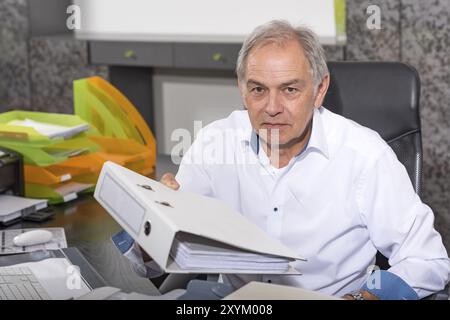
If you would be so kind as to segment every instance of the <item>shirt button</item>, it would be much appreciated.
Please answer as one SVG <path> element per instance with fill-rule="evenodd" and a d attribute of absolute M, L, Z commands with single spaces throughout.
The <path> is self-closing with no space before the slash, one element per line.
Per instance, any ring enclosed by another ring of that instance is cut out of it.
<path fill-rule="evenodd" d="M 275 207 L 273 208 L 274 212 L 277 212 L 279 210 L 277 209 L 279 208 Z"/>

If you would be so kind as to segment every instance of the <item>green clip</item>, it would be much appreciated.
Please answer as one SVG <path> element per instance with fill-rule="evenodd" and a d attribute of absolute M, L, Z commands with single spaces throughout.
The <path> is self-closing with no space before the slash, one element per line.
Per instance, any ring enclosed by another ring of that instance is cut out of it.
<path fill-rule="evenodd" d="M 212 56 L 213 61 L 221 61 L 223 58 L 221 54 L 219 53 L 214 53 Z"/>
<path fill-rule="evenodd" d="M 136 55 L 135 51 L 131 50 L 126 50 L 124 53 L 124 57 L 127 58 L 135 58 L 136 56 Z"/>

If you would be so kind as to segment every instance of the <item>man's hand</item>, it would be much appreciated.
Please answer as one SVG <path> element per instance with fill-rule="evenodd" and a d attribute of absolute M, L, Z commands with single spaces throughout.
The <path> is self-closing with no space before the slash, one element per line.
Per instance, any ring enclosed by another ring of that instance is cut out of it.
<path fill-rule="evenodd" d="M 173 174 L 169 173 L 165 173 L 162 177 L 160 181 L 161 183 L 170 188 L 174 190 L 178 190 L 180 187 L 179 183 L 176 180 Z"/>
<path fill-rule="evenodd" d="M 169 173 L 165 173 L 160 180 L 161 183 L 170 188 L 174 190 L 178 190 L 180 187 L 179 183 L 176 180 L 173 174 Z M 152 260 L 152 258 L 139 246 L 140 249 L 142 253 L 142 255 L 144 262 L 148 262 Z"/>
<path fill-rule="evenodd" d="M 364 300 L 378 300 L 380 299 L 376 296 L 366 291 L 360 291 L 361 295 L 363 296 Z M 343 298 L 347 300 L 356 300 L 351 294 L 347 294 L 342 297 Z"/>

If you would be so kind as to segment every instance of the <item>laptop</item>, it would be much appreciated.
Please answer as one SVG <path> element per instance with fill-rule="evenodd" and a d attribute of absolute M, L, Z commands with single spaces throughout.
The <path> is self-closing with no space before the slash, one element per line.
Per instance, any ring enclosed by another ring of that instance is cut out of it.
<path fill-rule="evenodd" d="M 103 287 L 107 284 L 76 248 L 66 248 L 57 250 L 37 251 L 23 254 L 9 255 L 0 257 L 0 300 L 55 300 L 74 299 L 90 292 L 97 288 Z"/>

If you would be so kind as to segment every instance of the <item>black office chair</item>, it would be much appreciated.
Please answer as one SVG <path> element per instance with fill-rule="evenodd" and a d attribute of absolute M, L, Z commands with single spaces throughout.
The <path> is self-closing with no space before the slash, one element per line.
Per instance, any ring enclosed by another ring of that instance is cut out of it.
<path fill-rule="evenodd" d="M 385 141 L 389 144 L 396 154 L 400 162 L 405 166 L 417 194 L 421 194 L 422 156 L 421 131 L 419 109 L 420 81 L 417 71 L 413 68 L 403 63 L 395 62 L 328 62 L 331 78 L 331 82 L 323 104 L 328 109 L 355 121 L 378 132 Z M 377 265 L 384 269 L 389 267 L 387 259 L 379 254 L 377 258 Z"/>
<path fill-rule="evenodd" d="M 403 63 L 395 62 L 329 62 L 328 66 L 331 74 L 331 83 L 323 104 L 328 109 L 355 121 L 378 132 L 381 136 L 392 148 L 400 161 L 406 168 L 417 194 L 421 194 L 422 155 L 421 132 L 419 109 L 420 81 L 417 71 L 413 68 Z"/>

